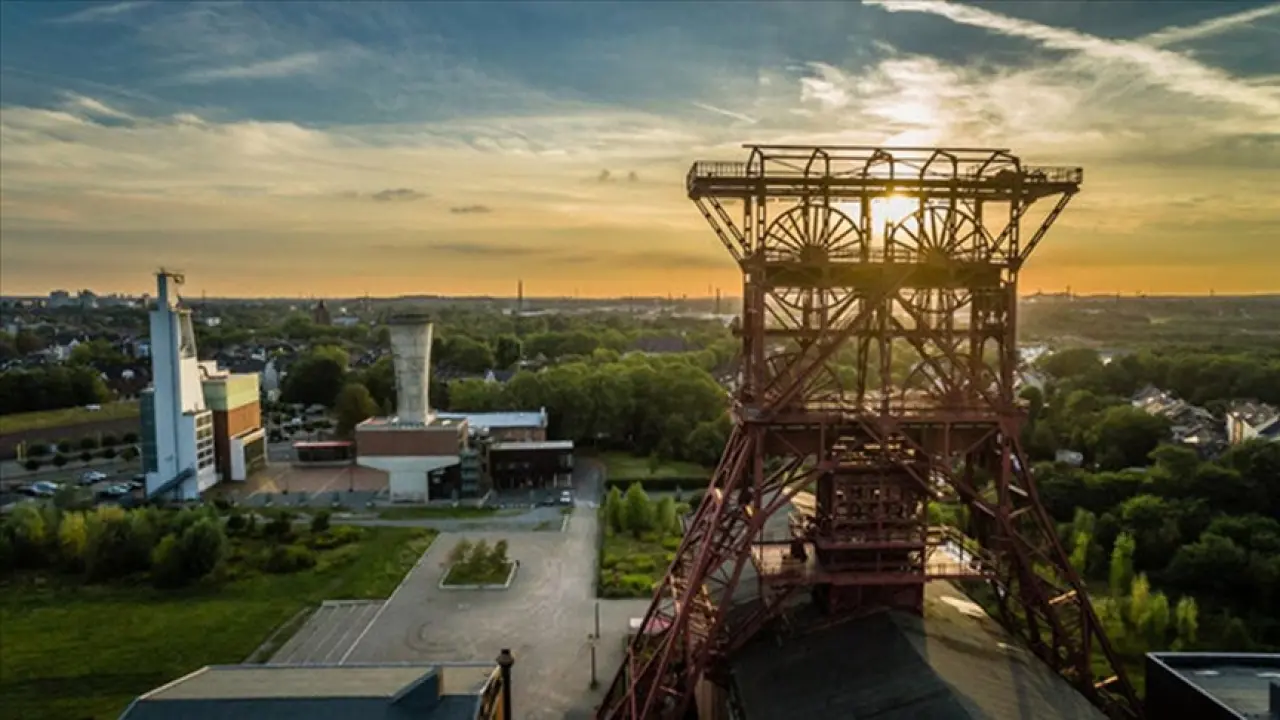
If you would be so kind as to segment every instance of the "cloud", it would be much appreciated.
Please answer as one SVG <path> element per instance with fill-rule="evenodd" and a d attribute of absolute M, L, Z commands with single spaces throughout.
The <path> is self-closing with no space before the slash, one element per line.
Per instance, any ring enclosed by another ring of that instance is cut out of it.
<path fill-rule="evenodd" d="M 127 13 L 137 10 L 150 4 L 147 0 L 127 0 L 122 2 L 110 3 L 99 3 L 87 8 L 54 19 L 50 22 L 58 24 L 69 24 L 108 21 L 114 20 Z"/>
<path fill-rule="evenodd" d="M 492 208 L 486 205 L 474 204 L 475 205 L 456 206 L 449 209 L 452 214 L 487 214 L 492 212 Z"/>
<path fill-rule="evenodd" d="M 197 84 L 233 80 L 275 79 L 315 73 L 320 71 L 324 65 L 325 55 L 315 52 L 300 52 L 283 57 L 244 64 L 192 70 L 181 75 L 180 81 Z"/>
<path fill-rule="evenodd" d="M 700 102 L 692 102 L 694 107 L 751 125 L 757 124 L 758 120 L 747 115 Z"/>
<path fill-rule="evenodd" d="M 1280 15 L 1280 3 L 1273 4 L 1211 19 L 1189 26 L 1171 26 L 1142 37 L 1139 41 L 1152 46 L 1162 46 L 1198 40 L 1252 25 L 1257 20 Z"/>
<path fill-rule="evenodd" d="M 1077 53 L 1095 62 L 1097 73 L 1123 66 L 1140 73 L 1146 83 L 1198 98 L 1226 103 L 1250 109 L 1265 117 L 1280 120 L 1280 95 L 1267 88 L 1259 88 L 1239 81 L 1223 71 L 1203 65 L 1187 56 L 1130 41 L 1113 41 L 1070 29 L 1058 28 L 941 0 L 864 0 L 864 4 L 878 6 L 890 13 L 911 12 L 931 14 L 946 18 L 956 23 L 985 29 L 998 34 L 1033 41 L 1047 49 Z"/>
<path fill-rule="evenodd" d="M 410 201 L 422 199 L 428 196 L 424 193 L 419 192 L 410 188 L 397 188 L 395 189 L 387 189 L 374 193 L 370 196 L 373 200 L 381 202 L 387 202 Z"/>

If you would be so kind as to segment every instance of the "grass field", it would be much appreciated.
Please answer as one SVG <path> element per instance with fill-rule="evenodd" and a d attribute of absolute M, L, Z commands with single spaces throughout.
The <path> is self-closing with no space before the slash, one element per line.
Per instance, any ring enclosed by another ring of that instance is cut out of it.
<path fill-rule="evenodd" d="M 80 407 L 36 412 L 11 414 L 0 416 L 0 435 L 30 430 L 48 429 L 98 421 L 123 419 L 140 416 L 138 401 L 103 404 L 100 410 L 90 411 Z"/>
<path fill-rule="evenodd" d="M 241 663 L 279 626 L 304 608 L 326 599 L 387 598 L 435 536 L 431 531 L 406 528 L 368 528 L 359 543 L 320 553 L 316 569 L 285 575 L 253 575 L 218 588 L 160 591 L 144 585 L 130 587 L 60 584 L 56 577 L 42 584 L 25 577 L 0 585 L 0 645 L 4 650 L 3 670 L 0 674 L 0 716 L 37 720 L 60 718 L 115 720 L 135 696 L 208 664 Z"/>
<path fill-rule="evenodd" d="M 657 467 L 655 472 L 651 472 L 649 458 L 633 456 L 627 453 L 610 452 L 602 454 L 601 460 L 605 463 L 608 479 L 634 479 L 673 477 L 707 477 L 713 471 L 695 463 L 680 461 L 663 461 Z"/>

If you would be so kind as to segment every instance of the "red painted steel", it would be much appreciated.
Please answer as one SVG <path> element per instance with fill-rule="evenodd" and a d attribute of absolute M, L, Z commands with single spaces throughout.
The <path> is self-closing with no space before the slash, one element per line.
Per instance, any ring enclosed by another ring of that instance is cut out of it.
<path fill-rule="evenodd" d="M 599 710 L 598 718 L 684 717 L 705 683 L 724 686 L 730 653 L 805 594 L 830 616 L 847 616 L 886 607 L 921 612 L 924 583 L 933 578 L 984 582 L 998 619 L 1039 657 L 1113 717 L 1139 717 L 1142 709 L 1040 502 L 1018 439 L 1025 415 L 1015 395 L 1017 272 L 1084 180 L 1080 168 L 1029 168 L 1007 150 L 750 146 L 747 163 L 695 163 L 686 179 L 687 192 L 743 270 L 742 362 L 732 409 L 735 425 L 703 502 L 686 523 L 686 534 Z M 964 509 L 965 530 L 929 526 L 928 505 L 943 501 Z M 793 513 L 787 523 L 768 522 L 802 492 L 811 493 L 811 513 Z M 1034 205 L 1049 198 L 1053 205 L 1025 242 L 1022 230 Z M 726 205 L 739 205 L 741 222 L 735 226 Z"/>

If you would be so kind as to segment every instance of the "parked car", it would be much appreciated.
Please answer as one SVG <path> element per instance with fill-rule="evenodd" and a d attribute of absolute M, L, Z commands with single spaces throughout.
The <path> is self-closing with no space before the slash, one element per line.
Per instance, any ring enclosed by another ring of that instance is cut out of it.
<path fill-rule="evenodd" d="M 52 497 L 60 489 L 60 485 L 50 481 L 38 481 L 29 486 L 30 495 L 41 497 Z"/>
<path fill-rule="evenodd" d="M 84 472 L 80 477 L 80 484 L 86 486 L 100 482 L 107 479 L 107 475 L 99 471 L 90 470 Z"/>
<path fill-rule="evenodd" d="M 108 486 L 99 491 L 99 494 L 106 497 L 115 498 L 121 497 L 130 494 L 131 490 L 127 484 L 117 483 Z"/>
<path fill-rule="evenodd" d="M 572 494 L 568 489 L 561 492 L 559 499 L 559 504 L 563 506 L 572 506 L 574 502 Z"/>

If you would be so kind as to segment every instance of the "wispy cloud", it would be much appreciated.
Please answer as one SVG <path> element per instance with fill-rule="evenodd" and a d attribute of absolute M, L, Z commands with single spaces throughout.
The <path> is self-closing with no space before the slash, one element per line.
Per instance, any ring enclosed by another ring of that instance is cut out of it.
<path fill-rule="evenodd" d="M 322 69 L 326 55 L 316 52 L 300 52 L 282 57 L 243 64 L 199 69 L 189 71 L 181 75 L 179 81 L 197 84 L 234 80 L 276 79 L 316 73 Z"/>
<path fill-rule="evenodd" d="M 751 125 L 758 123 L 757 119 L 744 114 L 700 102 L 692 102 L 693 106 L 706 111 L 724 116 Z"/>
<path fill-rule="evenodd" d="M 422 199 L 428 196 L 424 193 L 408 188 L 397 188 L 395 189 L 386 189 L 370 195 L 374 201 L 384 202 L 409 201 Z"/>
<path fill-rule="evenodd" d="M 464 215 L 471 214 L 487 214 L 492 212 L 492 208 L 486 205 L 478 204 L 450 207 L 449 211 L 454 214 Z"/>
<path fill-rule="evenodd" d="M 149 0 L 126 0 L 121 2 L 111 3 L 100 3 L 84 9 L 54 19 L 50 22 L 58 24 L 69 24 L 108 21 L 116 19 L 125 14 L 134 11 L 150 4 Z"/>
<path fill-rule="evenodd" d="M 1198 98 L 1229 103 L 1250 109 L 1276 119 L 1280 119 L 1280 96 L 1269 89 L 1249 85 L 1220 70 L 1206 66 L 1186 56 L 1136 42 L 1110 40 L 1070 29 L 1053 27 L 976 8 L 939 0 L 864 0 L 865 4 L 879 7 L 889 12 L 914 12 L 936 15 L 960 24 L 981 28 L 1003 35 L 1033 41 L 1047 49 L 1078 53 L 1099 63 L 1123 65 L 1141 72 L 1146 82 Z"/>
<path fill-rule="evenodd" d="M 1140 38 L 1140 42 L 1154 46 L 1164 46 L 1203 39 L 1252 25 L 1258 20 L 1280 15 L 1280 3 L 1273 4 L 1211 19 L 1189 26 L 1171 26 Z"/>

